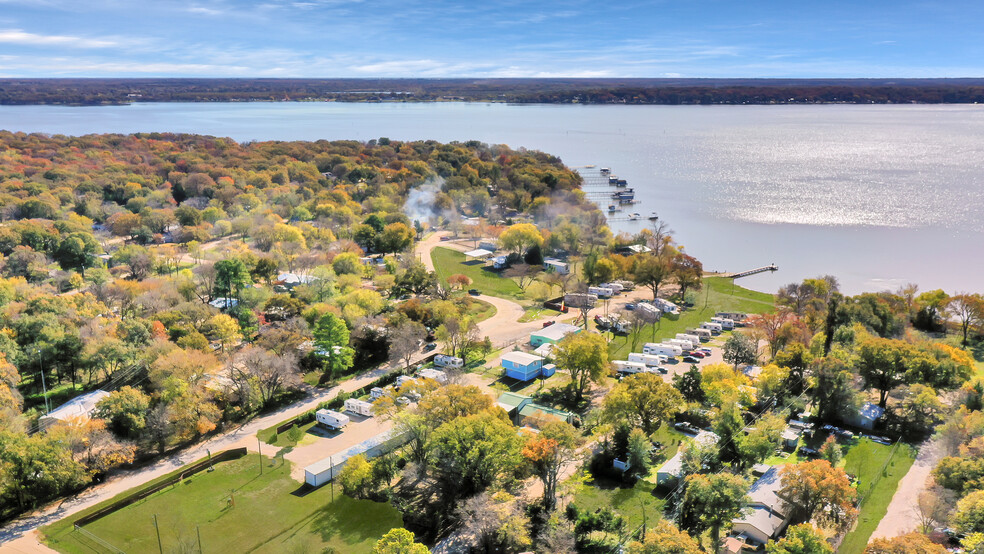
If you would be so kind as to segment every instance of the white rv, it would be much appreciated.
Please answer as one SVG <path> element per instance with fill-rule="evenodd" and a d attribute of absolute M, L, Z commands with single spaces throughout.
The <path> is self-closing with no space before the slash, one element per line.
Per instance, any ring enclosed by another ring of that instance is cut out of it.
<path fill-rule="evenodd" d="M 620 360 L 616 360 L 612 362 L 618 373 L 630 374 L 648 372 L 647 364 L 636 362 Z"/>
<path fill-rule="evenodd" d="M 602 283 L 598 285 L 601 288 L 607 288 L 612 290 L 614 294 L 620 294 L 624 288 L 622 284 L 615 282 L 610 283 Z"/>
<path fill-rule="evenodd" d="M 447 384 L 448 380 L 447 374 L 443 371 L 430 368 L 425 368 L 417 372 L 417 376 L 422 378 L 431 379 L 436 381 L 441 384 Z"/>
<path fill-rule="evenodd" d="M 699 335 L 683 333 L 678 333 L 675 337 L 684 340 L 688 340 L 696 347 L 700 345 L 701 339 Z"/>
<path fill-rule="evenodd" d="M 373 415 L 371 403 L 353 398 L 345 400 L 344 405 L 344 410 L 361 416 L 370 417 Z"/>
<path fill-rule="evenodd" d="M 597 295 L 600 298 L 609 298 L 613 296 L 614 292 L 611 288 L 596 286 L 588 287 L 588 293 Z"/>
<path fill-rule="evenodd" d="M 664 299 L 655 298 L 652 303 L 658 307 L 663 311 L 667 313 L 679 313 L 679 307 L 674 303 Z"/>
<path fill-rule="evenodd" d="M 373 387 L 370 392 L 370 398 L 374 401 L 384 396 L 385 392 L 383 388 L 379 387 Z"/>
<path fill-rule="evenodd" d="M 690 350 L 695 347 L 691 341 L 683 339 L 678 339 L 674 338 L 663 341 L 665 344 L 669 344 L 676 345 L 680 347 L 684 350 Z"/>
<path fill-rule="evenodd" d="M 669 357 L 682 355 L 683 349 L 678 345 L 662 343 L 646 343 L 643 348 L 643 353 L 647 354 L 664 355 Z"/>
<path fill-rule="evenodd" d="M 434 359 L 434 366 L 457 369 L 463 367 L 464 362 L 462 358 L 440 354 L 437 354 Z"/>
<path fill-rule="evenodd" d="M 316 412 L 316 419 L 318 423 L 335 430 L 339 430 L 345 427 L 350 421 L 349 417 L 341 413 L 331 410 L 325 409 L 321 409 Z"/>
<path fill-rule="evenodd" d="M 666 355 L 656 354 L 634 353 L 630 353 L 627 357 L 630 362 L 642 363 L 650 367 L 659 366 L 668 361 L 668 357 Z"/>
<path fill-rule="evenodd" d="M 710 330 L 701 328 L 699 329 L 687 329 L 686 333 L 690 335 L 695 335 L 699 337 L 703 341 L 708 341 L 712 338 L 712 334 Z"/>
<path fill-rule="evenodd" d="M 724 330 L 732 330 L 734 327 L 734 322 L 732 319 L 720 317 L 712 317 L 711 322 L 722 324 L 721 325 Z"/>
<path fill-rule="evenodd" d="M 705 322 L 700 325 L 701 328 L 710 330 L 714 334 L 716 335 L 721 333 L 723 329 L 719 323 L 709 322 Z"/>

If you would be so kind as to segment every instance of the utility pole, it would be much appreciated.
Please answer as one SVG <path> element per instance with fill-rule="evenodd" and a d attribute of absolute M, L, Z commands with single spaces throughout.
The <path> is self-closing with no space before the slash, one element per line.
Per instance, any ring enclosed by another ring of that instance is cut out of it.
<path fill-rule="evenodd" d="M 263 463 L 262 461 L 261 442 L 258 436 L 257 439 L 258 447 L 259 459 L 259 463 L 260 475 L 264 474 L 263 473 Z"/>
<path fill-rule="evenodd" d="M 163 554 L 163 550 L 162 545 L 159 529 L 158 520 L 157 514 L 154 514 L 153 520 L 154 522 L 160 554 Z"/>
<path fill-rule="evenodd" d="M 46 415 L 50 413 L 50 408 L 49 401 L 46 390 L 46 385 L 44 376 L 43 365 L 43 357 L 40 349 L 37 349 L 39 360 L 40 374 L 42 383 L 43 391 L 43 395 L 45 403 L 45 411 Z"/>
<path fill-rule="evenodd" d="M 331 497 L 333 503 L 334 501 L 334 490 L 333 467 L 333 463 L 332 458 L 333 457 L 329 456 L 330 474 L 330 479 Z"/>

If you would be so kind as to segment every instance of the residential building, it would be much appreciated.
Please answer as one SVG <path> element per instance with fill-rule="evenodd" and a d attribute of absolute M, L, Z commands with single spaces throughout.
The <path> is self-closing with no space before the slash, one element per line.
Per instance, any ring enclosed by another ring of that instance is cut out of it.
<path fill-rule="evenodd" d="M 530 334 L 530 345 L 534 347 L 538 347 L 546 343 L 555 344 L 569 334 L 575 334 L 581 332 L 582 328 L 565 323 L 555 323 Z"/>

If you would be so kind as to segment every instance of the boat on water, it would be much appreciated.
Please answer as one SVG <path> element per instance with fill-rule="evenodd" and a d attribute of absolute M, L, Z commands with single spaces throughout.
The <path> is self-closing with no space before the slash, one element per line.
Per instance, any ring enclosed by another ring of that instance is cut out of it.
<path fill-rule="evenodd" d="M 596 167 L 594 164 L 591 164 L 584 166 L 586 169 L 590 169 Z"/>
<path fill-rule="evenodd" d="M 603 167 L 599 169 L 602 174 L 606 174 L 610 173 L 610 168 L 606 167 Z M 590 167 L 595 167 L 593 166 L 587 166 Z"/>
<path fill-rule="evenodd" d="M 627 180 L 622 179 L 618 179 L 615 184 L 616 187 L 626 187 L 627 185 Z"/>
<path fill-rule="evenodd" d="M 655 212 L 651 212 L 648 218 L 651 221 L 657 220 L 658 218 L 658 216 L 656 212 L 654 211 Z"/>
<path fill-rule="evenodd" d="M 608 210 L 610 213 L 613 212 L 617 211 L 617 206 L 613 204 L 612 204 L 608 206 Z"/>
<path fill-rule="evenodd" d="M 629 220 L 633 221 L 638 220 L 642 217 L 641 216 L 639 213 L 633 213 L 629 215 Z"/>

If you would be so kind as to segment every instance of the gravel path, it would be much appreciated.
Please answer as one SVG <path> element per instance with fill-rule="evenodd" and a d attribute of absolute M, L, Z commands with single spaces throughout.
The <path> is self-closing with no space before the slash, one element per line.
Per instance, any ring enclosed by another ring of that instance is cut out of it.
<path fill-rule="evenodd" d="M 918 496 L 932 484 L 931 472 L 943 456 L 943 449 L 938 441 L 928 440 L 921 445 L 916 459 L 909 471 L 900 481 L 897 489 L 888 507 L 885 515 L 870 538 L 892 538 L 916 530 L 920 524 L 918 512 Z"/>

